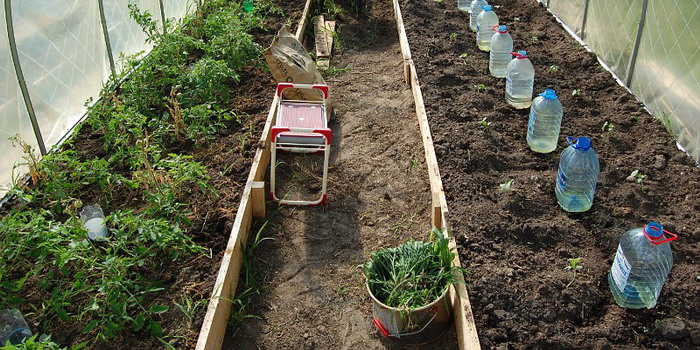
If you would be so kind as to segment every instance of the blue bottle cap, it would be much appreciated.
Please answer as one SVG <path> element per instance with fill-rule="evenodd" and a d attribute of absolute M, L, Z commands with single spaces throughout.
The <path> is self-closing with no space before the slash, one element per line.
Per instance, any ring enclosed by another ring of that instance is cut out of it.
<path fill-rule="evenodd" d="M 519 51 L 518 50 L 517 54 L 524 57 L 527 57 L 527 51 L 523 50 Z"/>
<path fill-rule="evenodd" d="M 663 227 L 661 224 L 652 221 L 647 224 L 644 228 L 644 233 L 649 236 L 653 238 L 658 238 L 662 236 L 664 232 Z"/>
<path fill-rule="evenodd" d="M 486 5 L 482 7 L 484 11 L 491 11 L 493 10 L 493 6 L 491 5 Z"/>
<path fill-rule="evenodd" d="M 503 33 L 507 32 L 507 26 L 505 25 L 499 25 L 498 30 L 498 32 Z"/>
<path fill-rule="evenodd" d="M 546 99 L 550 100 L 554 100 L 558 98 L 557 97 L 555 90 L 551 89 L 547 89 L 542 93 L 538 95 L 541 96 Z"/>
<path fill-rule="evenodd" d="M 589 138 L 587 137 L 566 137 L 567 142 L 576 150 L 585 151 L 589 150 L 591 147 L 591 142 Z"/>

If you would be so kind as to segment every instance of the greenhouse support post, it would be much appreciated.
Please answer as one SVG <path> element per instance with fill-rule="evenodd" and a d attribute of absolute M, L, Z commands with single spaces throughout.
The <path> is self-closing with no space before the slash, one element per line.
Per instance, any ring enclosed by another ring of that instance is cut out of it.
<path fill-rule="evenodd" d="M 29 117 L 33 128 L 40 152 L 42 156 L 47 154 L 46 149 L 39 125 L 36 118 L 36 114 L 27 88 L 26 81 L 23 74 L 19 60 L 13 25 L 12 14 L 11 0 L 4 0 L 5 18 L 7 31 L 8 35 L 9 47 L 18 82 Z"/>
<path fill-rule="evenodd" d="M 648 3 L 648 0 L 643 0 L 642 5 L 641 13 L 636 36 L 630 61 L 625 82 L 628 87 L 631 87 L 631 84 L 635 66 L 644 26 Z"/>
<path fill-rule="evenodd" d="M 584 39 L 588 13 L 589 5 L 590 0 L 585 0 L 583 15 L 581 27 L 580 36 L 581 39 Z"/>
<path fill-rule="evenodd" d="M 99 13 L 101 25 L 106 46 L 107 54 L 109 62 L 112 75 L 116 75 L 115 63 L 112 50 L 111 43 L 107 27 L 105 15 L 104 10 L 104 3 L 103 5 L 104 0 L 98 0 Z"/>
<path fill-rule="evenodd" d="M 163 33 L 165 33 L 167 32 L 166 25 L 166 18 L 164 8 L 163 0 L 159 0 L 159 6 L 161 17 L 162 25 L 163 29 Z"/>

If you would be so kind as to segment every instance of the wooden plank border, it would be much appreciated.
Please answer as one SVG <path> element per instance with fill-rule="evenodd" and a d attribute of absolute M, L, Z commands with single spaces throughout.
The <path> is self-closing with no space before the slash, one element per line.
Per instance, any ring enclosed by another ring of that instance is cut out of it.
<path fill-rule="evenodd" d="M 432 198 L 431 209 L 433 226 L 439 228 L 450 227 L 447 220 L 449 211 L 447 205 L 434 146 L 421 89 L 415 65 L 412 59 L 398 0 L 393 0 L 399 38 L 404 61 L 404 73 L 406 82 L 411 84 L 418 119 L 425 153 L 426 163 L 429 175 Z M 457 284 L 450 289 L 450 297 L 454 313 L 454 320 L 460 349 L 481 349 L 480 344 L 468 295 L 463 275 L 459 274 Z M 450 248 L 457 249 L 455 238 L 450 237 Z M 452 263 L 457 266 L 462 266 L 458 254 Z"/>
<path fill-rule="evenodd" d="M 269 140 L 270 130 L 275 121 L 278 99 L 276 94 L 272 101 L 268 115 L 243 193 L 227 245 L 223 256 L 214 288 L 199 335 L 196 350 L 214 350 L 222 347 L 230 313 L 231 303 L 237 287 L 242 260 L 241 250 L 247 239 L 254 214 L 263 216 L 265 211 L 264 205 L 265 201 L 259 198 L 261 183 L 264 179 L 270 159 L 270 145 Z M 307 23 L 311 5 L 311 0 L 307 0 L 296 33 L 296 38 L 301 41 L 304 30 Z M 255 198 L 250 197 L 255 193 Z"/>

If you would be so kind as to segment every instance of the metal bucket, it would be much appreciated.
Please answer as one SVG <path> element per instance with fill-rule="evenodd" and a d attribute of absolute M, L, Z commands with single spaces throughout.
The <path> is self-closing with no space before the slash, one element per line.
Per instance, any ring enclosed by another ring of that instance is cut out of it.
<path fill-rule="evenodd" d="M 383 336 L 397 341 L 403 344 L 417 345 L 429 343 L 437 339 L 445 332 L 452 321 L 452 310 L 448 303 L 447 293 L 449 287 L 445 289 L 441 296 L 429 304 L 423 307 L 409 311 L 404 309 L 400 309 L 387 306 L 376 299 L 369 288 L 369 284 L 365 284 L 373 303 L 374 318 L 373 322 Z"/>

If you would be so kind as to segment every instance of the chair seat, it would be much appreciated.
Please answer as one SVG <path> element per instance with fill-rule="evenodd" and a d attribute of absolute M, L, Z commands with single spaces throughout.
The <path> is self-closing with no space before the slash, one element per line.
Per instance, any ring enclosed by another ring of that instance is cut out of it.
<path fill-rule="evenodd" d="M 282 102 L 280 108 L 276 125 L 278 126 L 307 128 L 326 128 L 326 120 L 325 115 L 326 111 L 324 106 L 320 104 L 297 102 Z"/>

